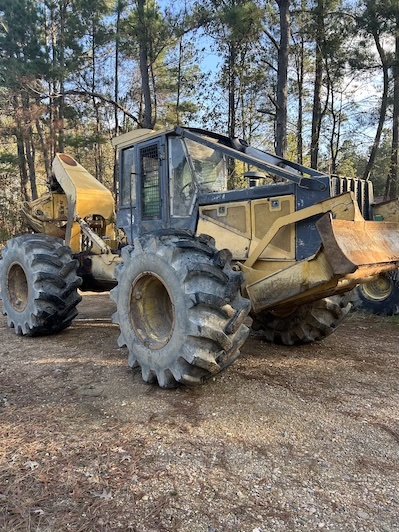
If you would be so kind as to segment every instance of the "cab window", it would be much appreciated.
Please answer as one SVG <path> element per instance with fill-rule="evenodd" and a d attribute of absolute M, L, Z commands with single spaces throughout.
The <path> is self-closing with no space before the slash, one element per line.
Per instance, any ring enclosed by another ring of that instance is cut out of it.
<path fill-rule="evenodd" d="M 134 147 L 130 147 L 121 151 L 121 168 L 120 191 L 120 206 L 126 206 L 131 205 L 135 206 L 136 202 L 136 177 L 134 161 Z"/>

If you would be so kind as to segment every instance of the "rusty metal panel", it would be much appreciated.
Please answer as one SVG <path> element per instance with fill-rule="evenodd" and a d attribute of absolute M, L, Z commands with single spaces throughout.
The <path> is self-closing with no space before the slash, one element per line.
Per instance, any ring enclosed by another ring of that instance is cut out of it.
<path fill-rule="evenodd" d="M 319 289 L 321 293 L 329 282 L 333 289 L 339 281 L 335 278 L 328 261 L 323 253 L 319 253 L 307 260 L 301 261 L 266 278 L 258 280 L 251 284 L 246 286 L 247 293 L 250 298 L 254 312 L 259 312 L 267 308 L 271 309 L 282 304 L 288 300 L 295 302 L 295 298 L 307 292 L 314 298 L 315 289 Z"/>
<path fill-rule="evenodd" d="M 325 253 L 336 275 L 344 275 L 355 272 L 360 267 L 375 267 L 379 265 L 394 269 L 399 263 L 399 229 L 396 223 L 383 222 L 334 220 L 329 212 L 319 220 L 316 225 L 321 236 Z M 387 268 L 381 268 L 382 271 Z"/>
<path fill-rule="evenodd" d="M 399 222 L 399 198 L 398 198 L 384 202 L 374 206 L 374 212 L 375 216 L 381 216 L 384 221 Z"/>
<path fill-rule="evenodd" d="M 399 228 L 397 223 L 369 222 L 358 216 L 356 221 L 333 219 L 331 213 L 326 213 L 316 224 L 322 240 L 322 246 L 319 252 L 308 258 L 271 275 L 265 274 L 265 278 L 260 278 L 260 272 L 256 272 L 256 276 L 251 274 L 250 267 L 243 271 L 250 283 L 243 286 L 251 300 L 254 312 L 258 312 L 267 308 L 274 310 L 283 308 L 287 304 L 302 304 L 337 292 L 339 285 L 342 289 L 342 283 L 346 283 L 349 290 L 355 285 L 383 272 L 393 270 L 399 266 Z"/>

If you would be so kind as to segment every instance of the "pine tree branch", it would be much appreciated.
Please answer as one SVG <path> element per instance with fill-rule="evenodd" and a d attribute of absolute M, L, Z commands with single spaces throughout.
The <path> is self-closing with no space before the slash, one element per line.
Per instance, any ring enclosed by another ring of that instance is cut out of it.
<path fill-rule="evenodd" d="M 88 91 L 71 90 L 67 90 L 62 93 L 50 95 L 55 98 L 62 96 L 67 96 L 71 95 L 84 97 L 97 98 L 104 102 L 109 104 L 115 107 L 125 114 L 126 116 L 130 118 L 140 127 L 142 127 L 142 125 L 138 118 L 129 111 L 124 107 L 117 102 L 110 98 L 100 93 Z"/>
<path fill-rule="evenodd" d="M 66 90 L 66 91 L 55 93 L 43 95 L 39 98 L 43 100 L 47 98 L 57 99 L 63 96 L 76 96 L 92 98 L 97 98 L 104 102 L 109 104 L 113 106 L 117 109 L 124 113 L 124 115 L 133 120 L 139 127 L 143 127 L 139 119 L 128 110 L 120 104 L 116 102 L 111 98 L 104 95 L 100 93 L 83 90 Z"/>
<path fill-rule="evenodd" d="M 280 48 L 280 46 L 278 42 L 271 33 L 271 32 L 268 31 L 267 28 L 264 28 L 264 31 L 266 35 L 270 40 L 278 52 Z"/>

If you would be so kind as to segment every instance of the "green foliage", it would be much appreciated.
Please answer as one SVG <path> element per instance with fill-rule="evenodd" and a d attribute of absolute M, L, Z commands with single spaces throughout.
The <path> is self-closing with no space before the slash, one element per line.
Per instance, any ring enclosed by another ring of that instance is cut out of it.
<path fill-rule="evenodd" d="M 5 151 L 5 152 L 0 153 L 0 174 L 2 175 L 11 173 L 11 172 L 16 174 L 18 170 L 18 158 L 15 153 Z"/>
<path fill-rule="evenodd" d="M 0 0 L 0 174 L 10 196 L 3 200 L 3 217 L 6 204 L 16 209 L 13 198 L 32 193 L 32 183 L 44 183 L 55 151 L 65 149 L 80 160 L 97 177 L 112 186 L 114 154 L 109 141 L 117 129 L 120 133 L 136 126 L 146 110 L 141 74 L 143 67 L 148 73 L 153 127 L 171 127 L 177 124 L 201 126 L 239 136 L 272 151 L 274 142 L 277 52 L 280 33 L 277 3 L 257 0 L 195 0 L 180 11 L 179 5 L 159 3 L 155 0 L 22 0 Z M 315 44 L 318 30 L 323 29 L 319 41 L 323 53 L 321 155 L 323 167 L 347 176 L 360 175 L 367 162 L 369 140 L 378 120 L 378 85 L 373 103 L 364 104 L 352 89 L 348 80 L 351 75 L 359 87 L 380 76 L 380 64 L 374 46 L 373 31 L 390 42 L 395 31 L 394 15 L 399 5 L 397 0 L 359 0 L 359 6 L 339 0 L 291 0 L 292 35 L 289 60 L 288 157 L 310 164 L 309 149 L 313 104 Z M 382 139 L 373 172 L 377 194 L 382 194 L 389 169 L 391 138 L 388 129 Z M 303 148 L 298 143 L 298 118 L 299 96 L 303 107 L 302 126 Z M 391 69 L 395 55 L 391 46 L 385 49 Z M 115 79 L 115 53 L 119 52 L 118 84 Z M 392 112 L 393 100 L 391 94 L 388 103 L 388 117 Z M 323 8 L 322 26 L 317 18 L 317 10 Z M 147 65 L 140 54 L 145 44 Z M 302 87 L 298 74 L 303 67 Z M 115 111 L 113 100 L 120 106 Z"/>
<path fill-rule="evenodd" d="M 18 174 L 18 161 L 14 153 L 5 151 L 0 153 L 0 250 L 5 242 L 20 232 L 22 228 L 22 221 L 19 212 L 21 200 L 19 189 L 19 181 L 15 178 Z"/>
<path fill-rule="evenodd" d="M 86 129 L 86 132 L 81 134 L 77 133 L 73 135 L 68 135 L 66 138 L 66 143 L 68 147 L 72 149 L 72 151 L 83 149 L 90 151 L 97 144 L 105 144 L 107 140 L 103 135 L 100 135 L 94 132 L 92 133 Z"/>
<path fill-rule="evenodd" d="M 375 195 L 380 197 L 384 196 L 385 190 L 386 181 L 389 174 L 390 167 L 391 149 L 391 135 L 389 130 L 385 130 L 382 137 L 380 145 L 378 150 L 373 170 L 371 175 L 371 179 L 374 185 Z"/>
<path fill-rule="evenodd" d="M 149 0 L 145 2 L 144 17 L 143 21 L 140 20 L 138 9 L 134 8 L 128 15 L 121 26 L 121 51 L 128 57 L 134 57 L 138 60 L 139 50 L 139 43 L 142 39 L 149 43 L 149 63 L 153 64 L 158 57 L 168 46 L 173 44 L 169 40 L 174 38 L 173 30 L 166 17 L 162 16 L 158 2 L 155 0 Z"/>
<path fill-rule="evenodd" d="M 232 136 L 239 136 L 251 139 L 254 131 L 265 118 L 256 109 L 263 106 L 269 80 L 268 71 L 262 62 L 265 51 L 262 45 L 263 29 L 266 16 L 266 11 L 258 1 L 231 0 L 221 3 L 215 0 L 202 0 L 195 3 L 194 16 L 202 26 L 207 37 L 212 39 L 211 49 L 221 57 L 222 63 L 215 75 L 214 83 L 220 88 L 218 96 L 215 94 L 208 106 L 204 121 L 210 123 L 216 128 L 226 132 Z"/>
<path fill-rule="evenodd" d="M 0 0 L 0 51 L 0 84 L 4 87 L 12 89 L 19 89 L 23 88 L 27 80 L 47 75 L 47 68 L 44 51 L 44 36 L 38 29 L 42 25 L 43 19 L 36 2 L 32 0 L 16 0 L 10 1 Z"/>

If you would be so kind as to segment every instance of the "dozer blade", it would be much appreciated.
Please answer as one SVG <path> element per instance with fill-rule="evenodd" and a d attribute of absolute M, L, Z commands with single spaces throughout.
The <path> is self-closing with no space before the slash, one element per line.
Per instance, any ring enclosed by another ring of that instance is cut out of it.
<path fill-rule="evenodd" d="M 268 276 L 262 277 L 262 271 L 241 266 L 249 282 L 244 286 L 251 301 L 253 309 L 256 313 L 267 309 L 283 315 L 289 313 L 295 307 L 327 296 L 345 292 L 360 283 L 369 280 L 383 272 L 396 269 L 399 265 L 399 224 L 395 223 L 374 222 L 366 221 L 362 218 L 352 221 L 333 219 L 331 213 L 326 213 L 316 224 L 322 240 L 321 249 L 314 255 Z"/>
<path fill-rule="evenodd" d="M 353 274 L 352 278 L 363 278 L 364 274 L 375 275 L 386 271 L 395 269 L 399 264 L 399 224 L 387 222 L 377 222 L 360 220 L 350 221 L 333 219 L 329 212 L 319 220 L 316 225 L 322 239 L 324 252 L 332 268 L 334 275 L 341 276 Z"/>

